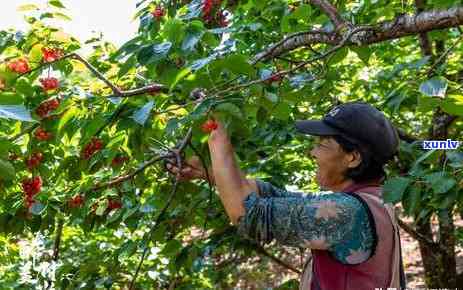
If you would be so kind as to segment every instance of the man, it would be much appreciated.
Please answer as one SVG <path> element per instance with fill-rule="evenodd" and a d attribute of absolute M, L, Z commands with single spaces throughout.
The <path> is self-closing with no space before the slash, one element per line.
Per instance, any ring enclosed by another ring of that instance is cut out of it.
<path fill-rule="evenodd" d="M 257 241 L 266 243 L 274 239 L 284 245 L 311 248 L 313 260 L 307 263 L 301 278 L 300 289 L 325 290 L 369 290 L 377 288 L 405 287 L 400 247 L 399 231 L 392 206 L 382 203 L 380 183 L 384 180 L 385 174 L 383 167 L 397 152 L 399 144 L 397 132 L 381 112 L 366 103 L 354 102 L 336 106 L 321 120 L 296 121 L 296 128 L 300 133 L 318 136 L 318 144 L 309 152 L 318 165 L 316 180 L 321 188 L 333 192 L 326 194 L 310 194 L 306 195 L 277 188 L 267 182 L 246 178 L 235 161 L 233 148 L 224 127 L 219 121 L 217 129 L 211 132 L 208 142 L 211 155 L 213 179 L 224 207 L 232 223 L 237 226 L 240 234 Z M 186 180 L 205 177 L 205 173 L 196 157 L 186 162 L 190 165 L 181 171 L 180 178 Z M 169 170 L 177 174 L 178 168 L 169 165 Z"/>

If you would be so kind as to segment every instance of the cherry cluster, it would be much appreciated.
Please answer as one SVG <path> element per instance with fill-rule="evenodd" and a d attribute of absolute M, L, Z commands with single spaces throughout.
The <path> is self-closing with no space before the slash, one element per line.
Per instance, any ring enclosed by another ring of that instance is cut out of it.
<path fill-rule="evenodd" d="M 91 141 L 85 146 L 81 154 L 82 158 L 87 160 L 91 158 L 94 154 L 102 149 L 104 145 L 102 140 L 98 138 L 94 137 L 93 137 Z"/>
<path fill-rule="evenodd" d="M 40 127 L 36 129 L 34 133 L 35 138 L 40 141 L 45 141 L 49 140 L 52 136 L 52 134 L 46 131 L 41 127 Z"/>
<path fill-rule="evenodd" d="M 156 6 L 155 10 L 151 12 L 152 16 L 158 21 L 160 21 L 163 16 L 165 15 L 165 11 L 163 7 L 160 6 Z"/>
<path fill-rule="evenodd" d="M 23 191 L 25 194 L 25 203 L 27 208 L 30 209 L 34 203 L 34 196 L 40 192 L 41 190 L 42 184 L 42 180 L 40 176 L 36 176 L 34 177 L 25 179 L 22 181 L 22 185 Z"/>
<path fill-rule="evenodd" d="M 129 160 L 129 157 L 125 156 L 117 156 L 113 158 L 111 162 L 112 166 L 118 166 Z"/>
<path fill-rule="evenodd" d="M 201 128 L 204 133 L 211 133 L 212 131 L 217 129 L 218 125 L 216 121 L 212 120 L 207 120 L 206 122 L 202 124 Z"/>
<path fill-rule="evenodd" d="M 36 111 L 37 115 L 38 115 L 42 118 L 46 117 L 50 112 L 56 110 L 59 106 L 60 103 L 59 100 L 60 99 L 54 98 L 53 99 L 42 102 L 37 108 Z"/>
<path fill-rule="evenodd" d="M 122 203 L 120 201 L 113 199 L 108 199 L 108 209 L 111 210 L 115 209 L 122 208 Z"/>
<path fill-rule="evenodd" d="M 13 61 L 9 62 L 7 66 L 11 71 L 21 74 L 23 74 L 29 71 L 30 69 L 29 64 L 27 60 L 23 58 Z"/>
<path fill-rule="evenodd" d="M 43 60 L 48 63 L 49 62 L 53 62 L 59 59 L 64 55 L 63 51 L 57 48 L 48 48 L 44 47 L 43 49 L 42 47 L 42 52 Z"/>
<path fill-rule="evenodd" d="M 59 88 L 59 81 L 57 78 L 51 77 L 46 77 L 48 78 L 44 78 L 40 79 L 41 85 L 42 83 L 42 88 L 45 92 L 50 90 L 54 90 L 58 88 Z"/>
<path fill-rule="evenodd" d="M 69 200 L 69 206 L 72 208 L 77 208 L 81 206 L 84 202 L 84 197 L 82 195 L 78 194 L 77 194 Z"/>
<path fill-rule="evenodd" d="M 203 19 L 207 24 L 211 24 L 215 21 L 222 27 L 226 27 L 228 24 L 226 17 L 223 10 L 220 9 L 221 0 L 204 0 L 203 3 L 203 10 L 202 8 L 203 15 Z M 215 7 L 219 7 L 218 9 L 214 9 Z M 215 14 L 214 10 L 216 10 Z"/>
<path fill-rule="evenodd" d="M 31 170 L 35 168 L 40 165 L 40 164 L 43 160 L 43 154 L 40 152 L 34 152 L 30 157 L 25 160 L 26 166 L 27 166 L 29 170 Z"/>

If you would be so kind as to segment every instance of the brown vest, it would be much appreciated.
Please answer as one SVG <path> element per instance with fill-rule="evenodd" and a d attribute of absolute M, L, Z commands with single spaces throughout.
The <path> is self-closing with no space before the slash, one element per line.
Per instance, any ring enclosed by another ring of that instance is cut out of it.
<path fill-rule="evenodd" d="M 345 190 L 345 192 L 354 192 L 364 201 L 370 210 L 374 220 L 377 237 L 377 244 L 373 254 L 368 260 L 356 265 L 346 265 L 339 262 L 326 250 L 312 250 L 312 260 L 306 264 L 301 280 L 300 290 L 373 290 L 376 288 L 393 288 L 400 289 L 400 248 L 399 229 L 392 204 L 384 204 L 382 198 L 380 186 L 370 186 L 362 187 L 357 186 L 353 191 Z"/>

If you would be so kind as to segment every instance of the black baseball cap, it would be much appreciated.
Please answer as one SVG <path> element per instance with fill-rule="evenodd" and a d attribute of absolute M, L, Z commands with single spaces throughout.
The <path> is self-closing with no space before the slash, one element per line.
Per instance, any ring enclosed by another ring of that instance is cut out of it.
<path fill-rule="evenodd" d="M 355 144 L 363 144 L 368 146 L 373 152 L 375 156 L 379 161 L 384 162 L 389 161 L 398 151 L 399 143 L 399 139 L 397 131 L 383 113 L 369 104 L 364 102 L 349 102 L 334 107 L 320 120 L 297 120 L 295 124 L 296 130 L 301 133 L 318 136 L 329 136 L 338 135 Z"/>

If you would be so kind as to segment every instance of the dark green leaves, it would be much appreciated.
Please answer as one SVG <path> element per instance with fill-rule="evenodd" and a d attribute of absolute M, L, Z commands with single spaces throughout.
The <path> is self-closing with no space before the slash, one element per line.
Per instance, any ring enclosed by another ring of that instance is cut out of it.
<path fill-rule="evenodd" d="M 36 120 L 32 119 L 30 111 L 26 109 L 26 107 L 22 105 L 0 105 L 0 118 L 9 119 L 19 120 L 22 121 L 34 122 Z"/>
<path fill-rule="evenodd" d="M 0 92 L 0 105 L 19 105 L 23 103 L 23 96 L 17 93 L 13 92 Z"/>
<path fill-rule="evenodd" d="M 411 182 L 412 180 L 408 178 L 402 177 L 393 177 L 395 178 L 388 179 L 385 183 L 383 187 L 383 193 L 384 201 L 386 202 L 395 203 L 400 202 L 405 191 Z"/>
<path fill-rule="evenodd" d="M 12 164 L 9 162 L 5 160 L 0 159 L 0 179 L 7 180 L 11 180 L 15 178 L 15 170 Z"/>
<path fill-rule="evenodd" d="M 134 113 L 132 117 L 136 122 L 143 126 L 147 120 L 149 116 L 154 105 L 154 101 L 150 101 L 147 103 L 141 108 Z"/>
<path fill-rule="evenodd" d="M 168 54 L 172 46 L 172 42 L 165 42 L 158 44 L 148 45 L 141 49 L 138 54 L 138 60 L 140 64 L 145 65 L 157 62 L 165 58 Z"/>
<path fill-rule="evenodd" d="M 439 194 L 445 193 L 449 191 L 456 183 L 456 180 L 447 174 L 446 174 L 442 172 L 436 172 L 425 176 L 426 181 L 430 184 L 432 189 L 434 193 Z"/>
<path fill-rule="evenodd" d="M 425 95 L 433 97 L 445 97 L 446 92 L 448 84 L 446 79 L 441 77 L 437 77 L 430 79 L 420 84 L 419 91 Z"/>

